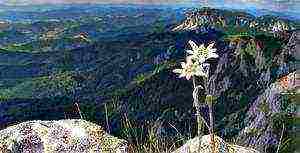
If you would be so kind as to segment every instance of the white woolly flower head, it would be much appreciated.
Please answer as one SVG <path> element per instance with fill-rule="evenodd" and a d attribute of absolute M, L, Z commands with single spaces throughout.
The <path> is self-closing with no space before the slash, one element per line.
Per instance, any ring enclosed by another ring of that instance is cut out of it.
<path fill-rule="evenodd" d="M 207 75 L 204 70 L 201 64 L 197 62 L 194 62 L 191 57 L 192 56 L 188 56 L 186 59 L 186 62 L 181 62 L 181 67 L 182 67 L 181 69 L 177 69 L 173 70 L 174 73 L 178 73 L 180 78 L 183 77 L 184 77 L 188 80 L 193 76 L 200 76 L 207 77 Z"/>
<path fill-rule="evenodd" d="M 199 47 L 195 42 L 191 40 L 188 42 L 192 49 L 193 50 L 189 50 L 185 51 L 192 57 L 192 59 L 197 61 L 201 63 L 205 62 L 208 59 L 214 58 L 218 58 L 219 57 L 217 53 L 216 54 L 217 49 L 213 48 L 214 47 L 214 43 L 209 44 L 206 48 L 203 43 Z"/>
<path fill-rule="evenodd" d="M 197 76 L 208 77 L 208 73 L 207 68 L 209 64 L 205 63 L 205 61 L 211 58 L 217 58 L 219 57 L 217 53 L 216 55 L 216 49 L 212 47 L 214 47 L 214 43 L 209 44 L 206 48 L 204 45 L 205 44 L 202 44 L 199 46 L 194 42 L 191 40 L 187 43 L 189 43 L 192 49 L 193 50 L 187 50 L 187 53 L 190 55 L 186 57 L 186 62 L 181 62 L 181 69 L 177 69 L 173 70 L 174 73 L 178 73 L 180 78 L 183 77 L 184 77 L 188 80 L 193 76 Z"/>

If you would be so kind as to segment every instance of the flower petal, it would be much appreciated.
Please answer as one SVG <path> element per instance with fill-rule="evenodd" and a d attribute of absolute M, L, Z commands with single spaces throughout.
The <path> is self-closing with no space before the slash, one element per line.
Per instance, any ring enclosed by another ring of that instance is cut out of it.
<path fill-rule="evenodd" d="M 182 62 L 180 63 L 183 69 L 187 68 L 186 67 L 186 63 Z"/>
<path fill-rule="evenodd" d="M 202 57 L 198 57 L 198 63 L 204 63 L 206 60 L 206 58 Z"/>
<path fill-rule="evenodd" d="M 190 45 L 193 51 L 199 50 L 198 49 L 198 47 L 196 43 L 191 40 L 190 39 L 188 43 L 190 44 Z"/>
<path fill-rule="evenodd" d="M 186 59 L 187 62 L 186 65 L 190 65 L 193 64 L 192 58 L 193 60 L 194 56 L 190 55 L 192 56 L 187 56 Z"/>
<path fill-rule="evenodd" d="M 203 45 L 202 43 L 199 47 L 199 49 L 205 49 L 204 43 Z"/>
<path fill-rule="evenodd" d="M 193 76 L 191 74 L 187 74 L 186 77 L 187 80 L 191 80 L 189 79 Z"/>
<path fill-rule="evenodd" d="M 206 74 L 201 70 L 197 70 L 195 74 L 197 76 L 205 76 Z"/>
<path fill-rule="evenodd" d="M 194 53 L 194 51 L 192 50 L 186 50 L 187 53 L 193 55 Z"/>
<path fill-rule="evenodd" d="M 208 51 L 213 53 L 217 51 L 217 49 L 213 48 L 214 49 L 211 49 Z"/>
<path fill-rule="evenodd" d="M 185 73 L 181 73 L 179 76 L 179 78 L 186 77 Z"/>
<path fill-rule="evenodd" d="M 218 58 L 220 56 L 218 54 L 214 53 L 209 53 L 207 59 L 214 58 Z"/>
<path fill-rule="evenodd" d="M 173 73 L 180 73 L 180 75 L 183 71 L 183 69 L 175 69 L 174 68 Z"/>

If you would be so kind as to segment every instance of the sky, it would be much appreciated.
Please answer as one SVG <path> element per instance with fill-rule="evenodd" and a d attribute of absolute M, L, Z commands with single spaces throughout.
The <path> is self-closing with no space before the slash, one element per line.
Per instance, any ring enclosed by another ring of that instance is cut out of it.
<path fill-rule="evenodd" d="M 271 11 L 282 12 L 295 12 L 300 14 L 300 0 L 0 0 L 0 5 L 20 6 L 25 5 L 30 5 L 35 4 L 33 5 L 46 4 L 67 4 L 82 3 L 113 4 L 185 4 L 190 5 L 199 6 L 199 4 L 203 6 L 232 8 L 239 9 L 266 9 Z"/>
<path fill-rule="evenodd" d="M 207 3 L 211 2 L 218 1 L 218 3 L 231 3 L 231 2 L 235 3 L 239 2 L 244 3 L 268 4 L 267 3 L 271 5 L 275 4 L 292 3 L 299 2 L 300 4 L 299 0 L 0 0 L 0 4 L 11 5 L 15 5 L 13 4 L 19 5 L 38 4 L 50 4 L 79 3 L 120 3 L 118 4 L 129 3 L 148 4 L 156 3 L 158 4 L 167 3 L 171 3 L 200 2 L 207 2 Z"/>
<path fill-rule="evenodd" d="M 106 4 L 110 3 L 119 4 L 129 4 L 127 3 L 134 4 L 154 4 L 152 3 L 158 4 L 162 4 L 177 3 L 181 3 L 187 1 L 194 1 L 192 0 L 0 0 L 0 4 L 9 5 L 21 5 L 40 4 L 61 4 L 80 3 L 102 3 Z"/>

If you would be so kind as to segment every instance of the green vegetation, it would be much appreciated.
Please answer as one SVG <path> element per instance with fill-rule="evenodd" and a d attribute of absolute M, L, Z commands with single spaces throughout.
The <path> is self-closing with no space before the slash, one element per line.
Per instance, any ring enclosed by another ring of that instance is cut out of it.
<path fill-rule="evenodd" d="M 259 107 L 259 110 L 264 113 L 267 114 L 271 111 L 270 110 L 268 103 L 265 101 L 261 103 Z"/>
<path fill-rule="evenodd" d="M 22 52 L 31 52 L 35 49 L 34 48 L 32 43 L 23 43 L 21 44 L 14 44 L 7 46 L 3 48 L 2 49 L 9 52 L 17 52 L 15 51 Z"/>
<path fill-rule="evenodd" d="M 73 59 L 71 51 L 63 51 L 62 55 L 63 54 L 62 58 L 60 62 L 61 64 L 59 66 L 60 71 L 62 72 L 66 72 L 71 71 L 73 67 L 72 68 L 72 63 Z"/>
<path fill-rule="evenodd" d="M 284 93 L 283 93 L 281 101 L 281 111 L 272 115 L 271 119 L 273 124 L 272 125 L 273 129 L 279 133 L 283 130 L 284 135 L 284 139 L 282 140 L 282 144 L 279 151 L 281 153 L 288 153 L 292 152 L 298 148 L 299 138 L 292 129 L 296 127 L 295 126 L 299 125 L 299 117 L 295 116 L 295 114 L 297 111 L 297 106 L 296 106 L 298 102 L 297 97 L 299 100 L 300 94 L 300 93 L 295 90 L 291 90 L 293 91 L 288 91 Z M 285 127 L 284 129 L 282 128 Z"/>
<path fill-rule="evenodd" d="M 16 98 L 38 98 L 37 92 L 41 94 L 45 94 L 47 98 L 48 97 L 54 96 L 59 93 L 59 94 L 63 95 L 71 93 L 73 88 L 76 84 L 76 82 L 72 77 L 72 73 L 68 72 L 64 72 L 66 73 L 60 73 L 49 76 L 39 77 L 27 79 L 23 82 L 13 87 L 6 89 L 4 88 L 0 89 L 0 96 L 2 100 Z"/>
<path fill-rule="evenodd" d="M 142 84 L 147 78 L 148 77 L 144 74 L 139 74 L 134 80 L 134 82 L 140 85 L 142 85 Z"/>
<path fill-rule="evenodd" d="M 138 123 L 134 121 L 130 120 L 126 114 L 124 114 L 122 118 L 122 137 L 124 137 L 129 143 L 129 150 L 133 153 L 153 153 L 170 152 L 176 149 L 179 142 L 184 142 L 188 140 L 188 138 L 182 136 L 175 127 L 171 125 L 172 128 L 177 132 L 177 136 L 172 139 L 169 138 L 164 136 L 159 136 L 160 129 L 164 121 L 160 120 L 160 118 L 154 121 L 151 121 L 148 125 L 140 127 L 141 126 L 137 126 Z"/>
<path fill-rule="evenodd" d="M 164 32 L 165 30 L 165 26 L 163 21 L 157 20 L 155 24 L 154 25 L 154 33 L 155 33 L 159 34 Z"/>
<path fill-rule="evenodd" d="M 64 113 L 68 111 L 78 113 L 73 104 L 78 102 L 84 119 L 100 123 L 106 127 L 108 131 L 129 141 L 131 152 L 144 153 L 154 153 L 169 152 L 180 146 L 193 136 L 208 133 L 212 136 L 222 134 L 230 138 L 236 137 L 245 126 L 244 119 L 250 105 L 262 90 L 256 85 L 259 77 L 258 65 L 253 64 L 259 49 L 263 54 L 264 62 L 261 69 L 269 69 L 275 74 L 278 66 L 275 60 L 286 43 L 286 39 L 282 37 L 261 31 L 261 29 L 242 25 L 236 25 L 235 18 L 230 18 L 226 23 L 224 18 L 211 19 L 215 23 L 210 23 L 206 19 L 200 24 L 205 27 L 212 26 L 224 32 L 217 31 L 217 36 L 210 37 L 210 33 L 182 32 L 175 33 L 165 30 L 165 20 L 159 20 L 151 25 L 151 30 L 146 31 L 144 26 L 136 28 L 132 22 L 121 24 L 119 19 L 106 21 L 106 17 L 95 19 L 91 17 L 81 17 L 80 22 L 76 20 L 62 21 L 62 25 L 55 23 L 60 31 L 48 39 L 40 37 L 53 30 L 51 22 L 38 22 L 43 29 L 37 34 L 27 34 L 35 38 L 27 43 L 7 42 L 0 48 L 0 52 L 10 52 L 14 62 L 4 62 L 0 63 L 4 68 L 0 70 L 4 72 L 11 67 L 26 68 L 30 71 L 36 71 L 32 67 L 36 65 L 48 70 L 41 77 L 39 72 L 34 73 L 33 78 L 26 78 L 0 79 L 0 101 L 22 98 L 29 101 L 33 99 L 34 103 L 33 107 L 7 109 L 7 115 L 21 117 L 20 112 L 31 113 L 32 109 L 48 112 L 58 110 Z M 287 95 L 281 100 L 283 112 L 271 114 L 272 108 L 267 101 L 263 101 L 257 109 L 265 115 L 270 116 L 273 130 L 280 134 L 283 124 L 287 127 L 282 142 L 281 153 L 288 153 L 293 151 L 299 139 L 291 134 L 296 122 L 300 121 L 294 117 L 298 96 Z M 217 52 L 222 54 L 224 50 L 229 52 L 227 62 L 220 68 L 212 64 L 210 68 L 206 67 L 205 60 L 209 59 L 216 64 L 217 60 L 211 59 L 217 57 Z M 174 75 L 170 74 L 170 70 L 178 66 L 182 59 L 182 55 L 188 55 L 186 61 L 181 64 L 182 68 L 174 71 L 182 77 L 193 80 L 193 85 L 182 80 L 174 79 Z M 212 44 L 201 46 L 190 40 L 190 51 L 182 52 L 188 39 L 204 42 L 216 41 L 217 47 L 225 49 L 216 51 Z M 223 66 L 226 67 L 223 72 L 214 78 L 218 89 L 209 90 L 209 79 L 214 72 L 223 71 Z M 244 77 L 239 66 L 240 61 L 247 63 L 246 71 L 251 73 L 248 77 Z M 247 132 L 254 137 L 262 133 L 264 129 L 252 128 Z M 235 56 L 227 47 L 230 43 L 234 47 L 240 46 Z M 223 16 L 228 15 L 232 17 L 245 14 L 225 11 Z M 144 68 L 142 73 L 136 74 L 140 66 L 151 66 L 151 70 Z M 75 58 L 81 55 L 86 65 L 80 65 Z M 208 112 L 200 114 L 200 106 L 208 106 Z M 133 80 L 126 77 L 130 70 L 135 76 Z M 132 36 L 132 28 L 136 37 L 136 32 L 142 32 L 137 38 Z M 159 55 L 163 55 L 157 61 L 153 63 L 155 55 Z M 208 14 L 218 10 L 202 9 Z M 102 41 L 102 36 L 108 33 L 109 38 Z M 7 32 L 0 32 L 0 37 L 7 36 Z M 220 83 L 224 77 L 228 78 L 228 82 Z M 13 59 L 15 55 L 21 55 L 20 58 Z M 229 89 L 222 89 L 226 83 Z M 196 118 L 193 111 L 191 107 L 195 107 Z M 37 115 L 42 112 L 34 112 L 32 116 Z M 78 50 L 83 51 L 81 54 L 76 54 Z M 82 47 L 83 48 L 73 51 L 72 49 Z M 30 23 L 22 26 L 32 26 Z M 53 56 L 51 51 L 57 51 Z M 274 74 L 271 79 L 277 79 Z M 54 111 L 53 119 L 57 117 Z M 212 122 L 206 122 L 208 117 Z M 213 114 L 212 109 L 218 110 Z M 26 54 L 21 54 L 17 52 L 26 52 Z M 45 107 L 39 109 L 40 104 Z M 22 119 L 29 119 L 25 115 Z M 94 60 L 94 54 L 98 57 Z M 127 28 L 126 24 L 132 26 Z M 67 119 L 68 115 L 63 114 Z M 193 95 L 189 92 L 193 90 Z M 95 31 L 100 33 L 91 33 Z"/>

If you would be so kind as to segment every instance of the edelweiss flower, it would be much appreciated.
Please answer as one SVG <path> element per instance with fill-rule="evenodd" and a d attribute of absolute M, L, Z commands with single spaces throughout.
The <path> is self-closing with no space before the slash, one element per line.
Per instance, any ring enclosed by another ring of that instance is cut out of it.
<path fill-rule="evenodd" d="M 252 28 L 259 26 L 258 25 L 258 23 L 254 21 L 250 23 L 249 27 Z"/>
<path fill-rule="evenodd" d="M 280 32 L 288 30 L 288 28 L 284 23 L 277 21 L 279 22 L 276 22 L 272 27 L 271 25 L 272 31 L 273 33 Z"/>
<path fill-rule="evenodd" d="M 214 43 L 209 44 L 206 48 L 202 43 L 199 47 L 195 42 L 194 43 L 191 39 L 188 43 L 189 43 L 192 49 L 193 50 L 187 50 L 187 53 L 191 55 L 192 59 L 198 61 L 198 62 L 203 63 L 208 59 L 213 58 L 217 58 L 219 57 L 217 53 L 216 55 L 216 50 L 214 47 L 213 49 Z"/>
<path fill-rule="evenodd" d="M 189 57 L 188 55 L 187 60 L 186 64 L 185 62 L 181 62 L 181 65 L 182 69 L 174 69 L 173 72 L 176 73 L 180 74 L 179 77 L 184 77 L 188 80 L 193 76 L 202 76 L 207 77 L 207 75 L 204 70 L 202 66 L 197 62 L 193 62 L 190 55 Z"/>

